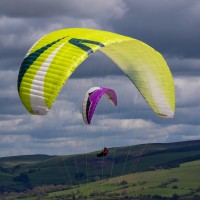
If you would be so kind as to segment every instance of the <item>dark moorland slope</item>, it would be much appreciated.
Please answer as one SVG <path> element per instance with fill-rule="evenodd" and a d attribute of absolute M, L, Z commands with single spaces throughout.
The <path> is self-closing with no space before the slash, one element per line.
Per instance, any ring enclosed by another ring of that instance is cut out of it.
<path fill-rule="evenodd" d="M 0 192 L 23 191 L 37 186 L 55 184 L 53 185 L 62 184 L 72 185 L 120 176 L 137 172 L 152 171 L 159 169 L 179 168 L 180 164 L 200 159 L 200 140 L 195 141 L 177 142 L 175 143 L 145 144 L 133 146 L 113 148 L 110 149 L 108 156 L 101 158 L 96 157 L 96 152 L 85 154 L 65 156 L 32 155 L 18 156 L 0 158 Z"/>

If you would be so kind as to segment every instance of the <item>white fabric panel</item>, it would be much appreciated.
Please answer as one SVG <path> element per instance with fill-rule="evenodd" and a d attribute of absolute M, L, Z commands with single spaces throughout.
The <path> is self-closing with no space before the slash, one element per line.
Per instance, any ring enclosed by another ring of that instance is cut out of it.
<path fill-rule="evenodd" d="M 30 97 L 31 107 L 34 113 L 36 114 L 45 115 L 49 110 L 46 105 L 45 103 L 44 96 L 44 80 L 47 72 L 50 65 L 53 60 L 53 59 L 57 53 L 62 47 L 65 43 L 63 43 L 54 50 L 47 58 L 41 66 L 34 77 L 31 88 L 30 93 L 31 94 Z M 40 81 L 40 83 L 39 85 L 41 86 L 40 91 L 36 91 L 35 89 L 35 85 L 38 85 L 38 81 Z M 41 75 L 41 70 L 43 73 L 42 77 Z M 38 106 L 35 106 L 36 105 Z"/>

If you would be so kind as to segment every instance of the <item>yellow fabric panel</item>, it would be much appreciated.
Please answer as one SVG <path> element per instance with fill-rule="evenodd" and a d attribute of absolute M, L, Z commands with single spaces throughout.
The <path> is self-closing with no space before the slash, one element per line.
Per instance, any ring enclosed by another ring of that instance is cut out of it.
<path fill-rule="evenodd" d="M 169 116 L 167 117 L 172 117 L 175 109 L 175 98 L 174 85 L 171 73 L 166 63 L 161 54 L 154 50 L 154 49 L 138 40 L 132 39 L 131 41 L 111 44 L 111 45 L 105 48 L 99 49 L 114 61 L 130 79 L 138 89 L 145 99 L 156 113 L 161 116 L 167 114 L 164 112 L 167 112 Z M 164 110 L 170 110 L 168 112 Z"/>
<path fill-rule="evenodd" d="M 71 38 L 76 38 L 84 40 L 88 40 L 100 42 L 104 44 L 104 45 L 113 43 L 114 42 L 119 42 L 123 39 L 130 40 L 130 38 L 112 33 L 108 32 L 88 29 L 63 29 L 65 30 L 60 30 L 49 34 L 45 37 L 36 45 L 39 48 L 49 43 L 49 41 L 54 41 L 60 38 L 65 37 L 64 41 L 67 41 L 64 45 L 59 51 L 54 58 L 51 64 L 45 77 L 44 91 L 45 91 L 44 95 L 46 104 L 49 109 L 52 105 L 62 87 L 66 82 L 66 81 L 73 72 L 88 56 L 87 52 L 73 45 L 68 42 Z M 56 69 L 61 72 L 53 73 L 56 74 L 62 72 L 63 74 L 62 82 L 56 83 L 57 79 L 52 80 L 53 86 L 51 89 L 47 88 L 46 84 L 48 83 L 47 78 L 53 75 L 49 73 L 52 69 Z M 85 43 L 88 47 L 92 48 L 93 52 L 94 52 L 101 47 L 95 44 Z M 47 90 L 50 90 L 52 94 L 51 99 L 45 95 Z M 38 48 L 34 47 L 31 51 L 35 51 Z M 43 45 L 39 44 L 43 42 Z"/>
<path fill-rule="evenodd" d="M 101 51 L 114 61 L 135 85 L 148 103 L 157 114 L 164 117 L 173 117 L 175 106 L 175 96 L 173 79 L 169 69 L 161 54 L 156 51 L 151 47 L 140 41 L 132 38 L 109 32 L 98 30 L 79 28 L 73 28 L 69 29 L 63 29 L 48 34 L 42 38 L 30 49 L 25 58 L 26 62 L 21 67 L 18 80 L 18 88 L 22 101 L 29 112 L 37 114 L 46 114 L 51 107 L 62 87 L 73 72 L 89 55 L 97 50 Z M 22 71 L 24 67 L 26 71 Z M 44 102 L 40 100 L 44 98 Z M 37 87 L 39 91 L 37 92 Z"/>

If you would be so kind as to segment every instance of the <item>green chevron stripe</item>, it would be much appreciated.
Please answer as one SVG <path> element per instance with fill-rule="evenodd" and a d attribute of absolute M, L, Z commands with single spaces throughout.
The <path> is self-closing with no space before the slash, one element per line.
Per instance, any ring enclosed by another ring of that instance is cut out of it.
<path fill-rule="evenodd" d="M 18 91 L 19 93 L 21 83 L 23 78 L 25 74 L 29 68 L 38 57 L 40 57 L 41 54 L 52 46 L 57 43 L 61 40 L 65 38 L 66 37 L 63 37 L 44 46 L 27 56 L 23 61 L 21 65 L 21 66 L 18 78 Z"/>

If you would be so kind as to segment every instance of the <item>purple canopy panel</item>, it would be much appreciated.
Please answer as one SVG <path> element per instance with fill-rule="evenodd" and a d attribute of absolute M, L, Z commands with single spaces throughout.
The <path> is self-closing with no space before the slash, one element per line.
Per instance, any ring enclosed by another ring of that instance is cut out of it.
<path fill-rule="evenodd" d="M 114 91 L 114 90 L 107 88 L 101 88 L 95 91 L 90 94 L 89 95 L 89 99 L 87 100 L 91 101 L 87 104 L 86 112 L 88 124 L 90 124 L 95 110 L 98 103 L 102 96 L 105 94 L 105 95 L 112 103 L 112 104 L 116 106 L 117 104 L 117 97 L 115 92 Z"/>

